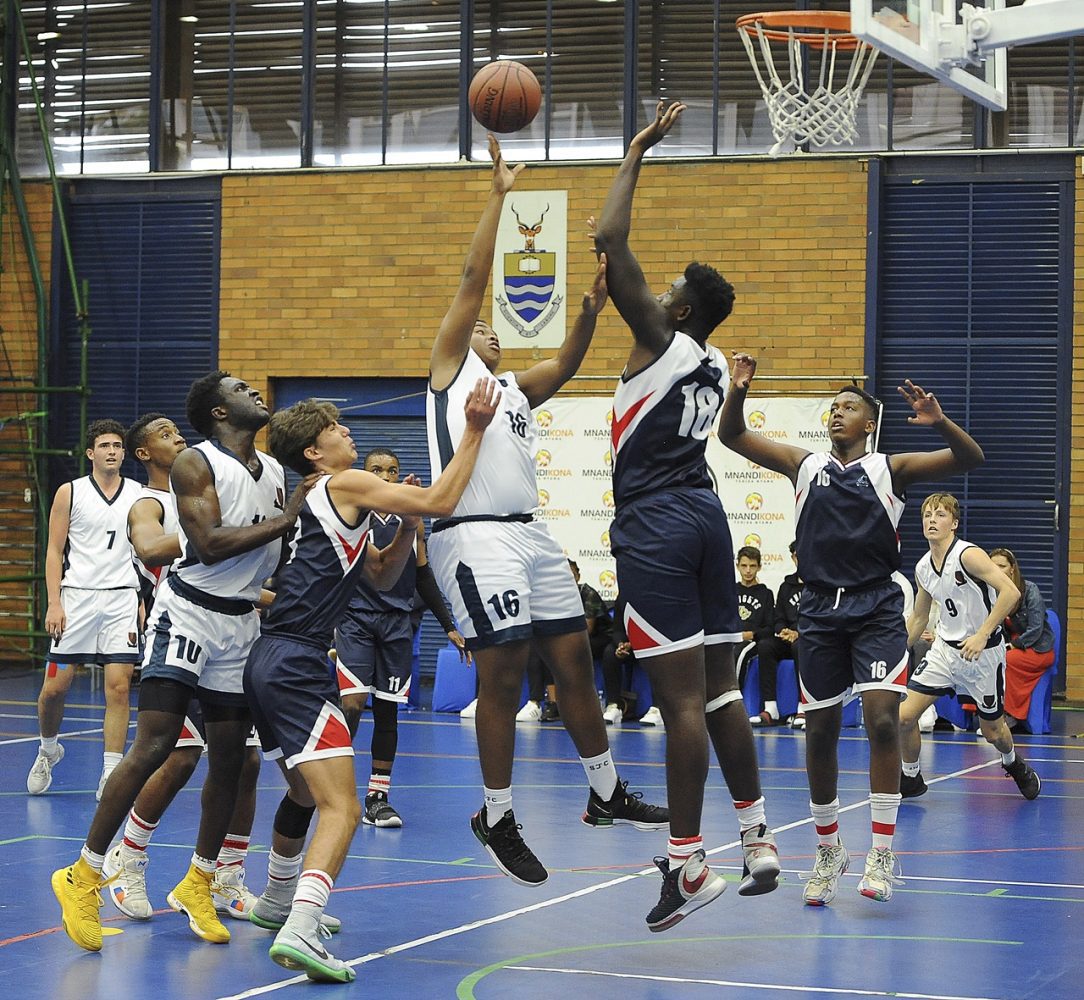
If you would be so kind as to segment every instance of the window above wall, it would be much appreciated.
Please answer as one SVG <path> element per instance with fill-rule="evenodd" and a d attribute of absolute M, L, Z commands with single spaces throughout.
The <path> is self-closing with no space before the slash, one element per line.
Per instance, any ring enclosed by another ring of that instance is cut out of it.
<path fill-rule="evenodd" d="M 29 0 L 21 5 L 46 125 L 61 175 L 433 163 L 485 158 L 485 135 L 469 116 L 463 91 L 476 70 L 494 58 L 517 59 L 535 70 L 544 90 L 542 109 L 531 126 L 503 140 L 509 155 L 527 161 L 619 158 L 660 97 L 682 99 L 689 107 L 673 134 L 651 154 L 671 157 L 764 154 L 773 141 L 763 99 L 734 23 L 738 16 L 765 5 L 740 0 L 363 0 Z M 952 90 L 884 56 L 878 61 L 859 108 L 857 142 L 843 151 L 1064 147 L 1082 142 L 1082 99 L 1072 40 L 1016 48 L 1010 52 L 1010 105 L 1005 114 L 989 115 Z M 46 172 L 27 63 L 20 61 L 17 132 L 20 166 L 27 175 Z M 847 10 L 849 0 L 772 0 L 771 8 Z"/>

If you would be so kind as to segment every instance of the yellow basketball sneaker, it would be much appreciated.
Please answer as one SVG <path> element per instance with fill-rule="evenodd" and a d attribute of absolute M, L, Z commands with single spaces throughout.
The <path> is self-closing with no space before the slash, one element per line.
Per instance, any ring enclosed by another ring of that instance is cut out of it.
<path fill-rule="evenodd" d="M 103 938 L 100 911 L 102 900 L 100 891 L 105 882 L 81 857 L 71 866 L 55 871 L 51 878 L 52 888 L 61 906 L 63 925 L 68 936 L 81 948 L 96 952 L 101 950 Z"/>
<path fill-rule="evenodd" d="M 213 943 L 228 943 L 230 939 L 230 932 L 222 923 L 217 914 L 211 892 L 212 873 L 204 873 L 192 864 L 185 877 L 167 896 L 167 902 L 175 911 L 183 912 L 188 916 L 190 929 L 200 938 Z"/>

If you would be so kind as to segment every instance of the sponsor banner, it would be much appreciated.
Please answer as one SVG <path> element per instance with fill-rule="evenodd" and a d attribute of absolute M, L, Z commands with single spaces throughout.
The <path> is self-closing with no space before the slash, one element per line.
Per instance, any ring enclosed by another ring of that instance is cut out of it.
<path fill-rule="evenodd" d="M 498 228 L 492 278 L 492 325 L 505 348 L 547 348 L 560 346 L 566 333 L 567 191 L 513 191 L 506 198 Z"/>
<path fill-rule="evenodd" d="M 616 598 L 617 584 L 609 542 L 609 529 L 613 514 L 610 442 L 612 399 L 605 397 L 554 398 L 535 411 L 537 437 L 536 468 L 539 491 L 538 514 L 567 553 L 580 566 L 582 580 L 592 585 L 608 602 Z M 788 479 L 751 463 L 721 446 L 713 429 L 707 445 L 707 459 L 715 487 L 728 514 L 735 552 L 743 545 L 756 545 L 762 552 L 761 580 L 776 593 L 783 577 L 794 570 L 787 547 L 793 538 L 794 493 Z M 827 415 L 832 396 L 757 398 L 747 401 L 746 417 L 748 425 L 771 438 L 811 451 L 828 451 Z"/>

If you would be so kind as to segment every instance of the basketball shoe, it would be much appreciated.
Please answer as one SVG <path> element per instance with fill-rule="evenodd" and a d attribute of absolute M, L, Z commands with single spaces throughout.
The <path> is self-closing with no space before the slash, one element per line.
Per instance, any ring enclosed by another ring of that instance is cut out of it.
<path fill-rule="evenodd" d="M 381 792 L 370 792 L 365 796 L 363 813 L 361 819 L 364 824 L 382 828 L 401 828 L 403 824 L 401 816 L 390 804 L 385 794 Z"/>
<path fill-rule="evenodd" d="M 258 898 L 245 886 L 245 868 L 239 864 L 230 864 L 216 869 L 210 885 L 212 899 L 217 912 L 224 912 L 237 919 L 248 920 Z"/>
<path fill-rule="evenodd" d="M 647 915 L 646 922 L 650 931 L 661 932 L 674 926 L 689 914 L 711 902 L 725 891 L 726 881 L 707 866 L 705 851 L 698 850 L 678 868 L 671 868 L 670 861 L 667 857 L 655 857 L 654 861 L 662 873 L 663 879 L 659 901 Z"/>
<path fill-rule="evenodd" d="M 763 894 L 777 889 L 780 866 L 777 847 L 774 835 L 764 823 L 743 832 L 741 837 L 744 863 L 743 868 L 743 877 L 738 889 L 739 895 L 746 896 Z"/>
<path fill-rule="evenodd" d="M 211 893 L 212 874 L 202 871 L 191 864 L 185 878 L 167 895 L 167 901 L 171 908 L 188 916 L 190 929 L 199 937 L 212 943 L 227 943 L 230 939 L 230 932 L 219 920 Z"/>
<path fill-rule="evenodd" d="M 1002 765 L 1003 769 L 1016 783 L 1022 795 L 1029 800 L 1033 800 L 1039 795 L 1041 787 L 1041 781 L 1036 772 L 1017 754 L 1011 765 Z"/>
<path fill-rule="evenodd" d="M 889 848 L 873 848 L 867 853 L 864 874 L 858 885 L 858 890 L 861 895 L 882 902 L 890 900 L 893 894 L 893 886 L 902 881 L 899 861 Z"/>
<path fill-rule="evenodd" d="M 619 781 L 610 800 L 605 801 L 591 788 L 587 807 L 581 818 L 585 824 L 596 827 L 608 827 L 620 824 L 629 824 L 640 830 L 657 830 L 667 827 L 669 823 L 669 812 L 667 808 L 655 806 L 642 801 L 642 792 L 627 793 L 627 781 Z"/>
<path fill-rule="evenodd" d="M 284 927 L 290 915 L 293 900 L 300 874 L 287 881 L 269 881 L 263 893 L 255 901 L 248 918 L 251 922 L 265 929 L 277 931 Z M 321 916 L 321 926 L 327 929 L 329 934 L 338 933 L 341 929 L 341 920 L 326 913 Z"/>
<path fill-rule="evenodd" d="M 548 872 L 526 844 L 519 831 L 523 828 L 516 822 L 512 809 L 508 809 L 497 823 L 489 827 L 486 820 L 486 810 L 484 805 L 470 820 L 472 832 L 496 863 L 499 869 L 519 884 L 530 887 L 540 886 L 548 879 Z"/>
<path fill-rule="evenodd" d="M 922 795 L 929 789 L 920 772 L 914 776 L 909 776 L 905 774 L 901 774 L 900 787 L 900 793 L 903 798 L 917 797 Z"/>
<path fill-rule="evenodd" d="M 39 748 L 38 754 L 28 774 L 26 784 L 28 793 L 32 795 L 44 794 L 51 787 L 53 769 L 64 758 L 64 747 L 58 743 L 56 755 L 51 757 Z"/>
<path fill-rule="evenodd" d="M 62 910 L 62 921 L 66 934 L 80 947 L 89 951 L 101 951 L 103 937 L 100 916 L 102 900 L 100 891 L 105 882 L 81 857 L 71 866 L 55 871 L 51 877 L 51 884 Z"/>
<path fill-rule="evenodd" d="M 835 846 L 818 845 L 813 872 L 802 877 L 806 882 L 804 893 L 804 901 L 806 905 L 821 906 L 829 904 L 837 893 L 839 879 L 849 868 L 849 856 L 841 841 Z"/>
<path fill-rule="evenodd" d="M 269 955 L 275 963 L 290 970 L 303 971 L 310 980 L 321 982 L 350 983 L 357 977 L 354 970 L 328 952 L 321 943 L 331 936 L 325 925 L 310 918 L 295 917 L 290 919 L 279 931 L 269 951 Z"/>
<path fill-rule="evenodd" d="M 126 851 L 122 842 L 106 853 L 102 874 L 107 883 L 113 903 L 120 912 L 132 919 L 149 920 L 154 911 L 147 894 L 145 872 L 149 860 L 145 852 Z"/>

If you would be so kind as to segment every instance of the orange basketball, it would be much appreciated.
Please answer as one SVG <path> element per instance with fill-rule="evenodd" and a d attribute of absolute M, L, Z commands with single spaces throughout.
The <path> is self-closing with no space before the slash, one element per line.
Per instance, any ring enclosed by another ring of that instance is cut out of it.
<path fill-rule="evenodd" d="M 534 119 L 540 109 L 542 94 L 538 80 L 531 70 L 519 62 L 508 60 L 497 60 L 486 65 L 475 74 L 469 89 L 469 104 L 474 117 L 486 130 L 498 133 L 511 133 L 522 129 Z"/>

